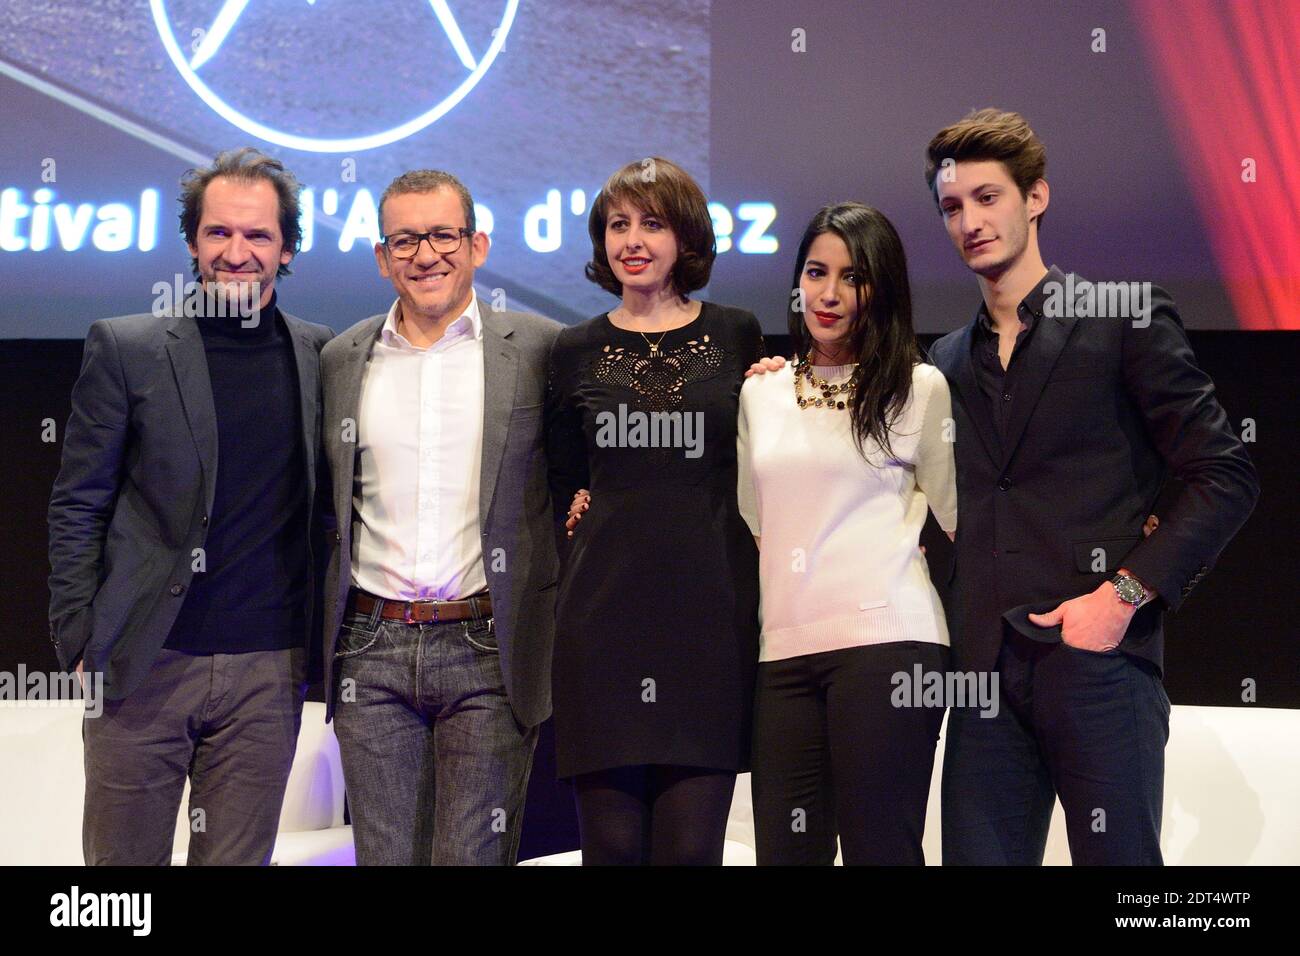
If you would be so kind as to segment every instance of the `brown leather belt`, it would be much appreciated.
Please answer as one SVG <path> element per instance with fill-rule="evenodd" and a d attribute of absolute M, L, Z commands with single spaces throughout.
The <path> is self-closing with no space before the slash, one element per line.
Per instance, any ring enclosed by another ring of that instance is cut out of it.
<path fill-rule="evenodd" d="M 492 608 L 489 594 L 484 592 L 464 600 L 452 601 L 400 601 L 381 598 L 353 587 L 349 592 L 348 609 L 367 615 L 373 614 L 376 603 L 381 605 L 380 619 L 401 621 L 410 624 L 452 622 L 466 620 L 483 620 L 492 618 Z"/>

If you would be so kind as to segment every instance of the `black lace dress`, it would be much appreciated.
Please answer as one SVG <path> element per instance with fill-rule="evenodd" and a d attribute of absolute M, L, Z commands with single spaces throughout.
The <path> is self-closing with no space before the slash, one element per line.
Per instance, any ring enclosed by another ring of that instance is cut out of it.
<path fill-rule="evenodd" d="M 738 398 L 745 369 L 764 354 L 760 327 L 751 313 L 703 302 L 700 317 L 680 329 L 644 335 L 615 327 L 605 314 L 561 333 L 553 350 L 547 404 L 549 465 L 556 504 L 565 509 L 578 487 L 590 488 L 593 498 L 568 547 L 557 600 L 553 690 L 558 770 L 561 777 L 628 765 L 667 764 L 739 771 L 747 770 L 758 643 L 758 552 L 737 505 L 736 433 Z"/>

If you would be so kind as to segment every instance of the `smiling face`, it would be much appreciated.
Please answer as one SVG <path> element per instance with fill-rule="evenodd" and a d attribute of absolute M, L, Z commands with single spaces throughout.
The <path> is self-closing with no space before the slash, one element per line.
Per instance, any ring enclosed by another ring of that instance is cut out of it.
<path fill-rule="evenodd" d="M 1046 209 L 1048 200 L 1047 183 L 1040 179 L 1030 187 L 1027 195 L 1023 195 L 1001 161 L 988 160 L 955 163 L 951 182 L 945 182 L 942 176 L 936 179 L 935 186 L 940 210 L 948 233 L 963 260 L 970 269 L 985 278 L 996 279 L 1015 267 L 1029 249 L 1037 259 L 1037 229 L 1030 221 Z"/>
<path fill-rule="evenodd" d="M 392 256 L 382 242 L 375 245 L 374 252 L 381 275 L 390 280 L 400 301 L 403 316 L 419 316 L 436 322 L 459 315 L 468 305 L 471 298 L 474 270 L 486 261 L 489 243 L 485 233 L 477 232 L 471 237 L 465 237 L 455 252 L 436 253 L 428 241 L 421 242 L 415 257 L 403 260 Z M 417 234 L 459 230 L 467 227 L 464 209 L 457 193 L 450 188 L 442 187 L 429 192 L 402 193 L 387 198 L 381 211 L 381 226 L 385 236 L 391 238 L 404 233 Z"/>
<path fill-rule="evenodd" d="M 202 210 L 194 243 L 188 247 L 198 266 L 199 275 L 205 287 L 220 285 L 230 301 L 253 301 L 249 287 L 254 281 L 260 284 L 259 306 L 265 306 L 271 297 L 278 269 L 292 260 L 294 252 L 285 248 L 279 222 L 279 201 L 275 186 L 262 179 L 250 181 L 218 176 L 205 187 L 202 200 Z"/>
<path fill-rule="evenodd" d="M 842 238 L 834 232 L 823 232 L 815 237 L 808 250 L 800 276 L 799 284 L 804 304 L 804 323 L 815 344 L 816 351 L 826 360 L 835 364 L 852 361 L 844 355 L 849 345 L 849 336 L 859 312 L 859 293 L 865 306 L 870 290 L 865 277 L 857 275 L 848 247 Z"/>
<path fill-rule="evenodd" d="M 652 293 L 671 287 L 672 272 L 679 253 L 677 238 L 665 220 L 656 214 L 646 213 L 628 203 L 617 203 L 610 209 L 605 228 L 605 249 L 610 267 L 617 281 L 623 285 L 625 292 L 629 289 L 644 293 Z"/>

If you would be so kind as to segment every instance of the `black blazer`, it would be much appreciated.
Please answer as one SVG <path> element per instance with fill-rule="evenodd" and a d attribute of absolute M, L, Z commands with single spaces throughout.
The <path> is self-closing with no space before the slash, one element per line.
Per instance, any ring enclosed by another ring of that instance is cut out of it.
<path fill-rule="evenodd" d="M 204 545 L 215 491 L 217 468 L 217 424 L 206 356 L 199 328 L 192 317 L 143 314 L 96 321 L 88 332 L 63 444 L 62 461 L 49 503 L 50 633 L 62 668 L 70 669 L 84 656 L 86 671 L 103 670 L 105 697 L 123 699 L 141 683 L 165 643 L 192 578 L 192 550 Z M 299 319 L 281 311 L 291 336 L 299 381 L 303 446 L 308 482 L 309 526 L 316 529 L 319 516 L 316 493 L 320 416 L 319 351 L 333 334 L 328 328 Z M 315 601 L 308 601 L 308 622 L 314 621 Z"/>
<path fill-rule="evenodd" d="M 1119 649 L 1163 667 L 1163 609 L 1176 610 L 1251 513 L 1259 493 L 1256 472 L 1214 394 L 1214 384 L 1197 365 L 1173 303 L 1166 291 L 1153 286 L 1149 325 L 1135 328 L 1135 319 L 1044 317 L 1041 295 L 1027 297 L 1038 324 L 1017 358 L 1019 382 L 1005 449 L 1000 447 L 993 418 L 977 382 L 971 351 L 975 321 L 933 343 L 930 358 L 949 380 L 953 399 L 958 499 L 958 526 L 950 585 L 949 615 L 954 669 L 985 671 L 994 668 L 1006 624 L 1038 641 L 1060 642 L 1060 628 L 1039 629 L 1025 617 L 1094 590 L 1123 566 L 1160 597 L 1135 613 Z M 1141 531 L 1167 476 L 1184 483 L 1153 535 L 1144 539 Z"/>

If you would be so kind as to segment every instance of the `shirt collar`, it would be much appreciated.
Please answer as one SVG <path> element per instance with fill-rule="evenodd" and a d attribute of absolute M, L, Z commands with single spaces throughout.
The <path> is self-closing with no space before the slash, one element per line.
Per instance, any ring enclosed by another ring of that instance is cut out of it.
<path fill-rule="evenodd" d="M 1044 288 L 1053 281 L 1063 287 L 1066 275 L 1056 265 L 1052 265 L 1042 279 L 1022 300 L 1018 309 L 1021 320 L 1028 326 L 1032 326 L 1039 319 L 1043 318 L 1043 306 L 1049 294 Z M 976 316 L 977 330 L 991 335 L 996 333 L 985 303 L 981 300 Z"/>
<path fill-rule="evenodd" d="M 482 321 L 478 305 L 476 291 L 471 285 L 471 299 L 465 310 L 449 325 L 443 337 L 432 348 L 442 347 L 444 343 L 450 343 L 465 338 L 482 339 Z M 381 331 L 382 342 L 387 345 L 395 347 L 416 348 L 396 329 L 397 317 L 400 300 L 395 300 L 389 310 Z"/>

